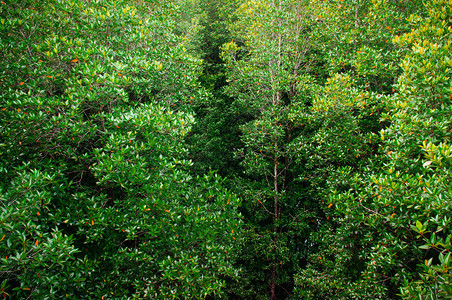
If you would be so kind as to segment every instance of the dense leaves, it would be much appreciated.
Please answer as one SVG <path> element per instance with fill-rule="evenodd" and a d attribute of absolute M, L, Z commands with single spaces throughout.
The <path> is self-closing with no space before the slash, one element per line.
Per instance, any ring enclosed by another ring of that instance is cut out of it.
<path fill-rule="evenodd" d="M 245 114 L 251 119 L 240 127 L 242 147 L 236 150 L 236 156 L 240 158 L 244 173 L 235 178 L 234 184 L 238 191 L 246 200 L 243 210 L 248 226 L 247 246 L 242 254 L 247 280 L 246 285 L 237 288 L 236 292 L 263 298 L 269 296 L 273 299 L 289 296 L 293 283 L 291 279 L 297 267 L 301 265 L 303 256 L 307 251 L 306 243 L 312 207 L 297 188 L 294 179 L 298 175 L 294 161 L 296 150 L 291 143 L 304 131 L 302 122 L 295 122 L 290 116 L 291 111 L 296 110 L 300 113 L 305 110 L 304 84 L 310 80 L 308 72 L 311 66 L 307 56 L 311 48 L 309 37 L 302 34 L 308 31 L 311 21 L 309 17 L 310 9 L 307 2 L 277 1 L 246 1 L 236 10 L 237 20 L 231 27 L 237 38 L 237 42 L 233 41 L 223 45 L 221 54 L 227 66 L 228 85 L 224 88 L 226 93 L 235 98 L 234 106 L 241 114 Z"/>
<path fill-rule="evenodd" d="M 240 219 L 236 210 L 238 199 L 222 187 L 221 179 L 214 174 L 197 177 L 190 176 L 188 170 L 191 166 L 183 141 L 194 121 L 188 106 L 190 99 L 201 98 L 206 95 L 198 83 L 200 61 L 185 51 L 186 37 L 175 35 L 174 15 L 179 8 L 171 4 L 135 4 L 124 1 L 91 1 L 87 2 L 53 1 L 43 4 L 19 1 L 2 4 L 1 121 L 1 242 L 2 262 L 0 270 L 3 296 L 43 298 L 64 296 L 84 298 L 103 297 L 202 298 L 208 295 L 221 295 L 224 291 L 225 277 L 234 278 L 236 272 L 229 261 L 234 258 L 233 247 L 240 234 Z"/>
<path fill-rule="evenodd" d="M 115 298 L 206 299 L 216 298 L 279 299 L 446 299 L 451 297 L 451 96 L 452 59 L 450 55 L 452 6 L 451 0 L 406 1 L 394 0 L 267 0 L 87 1 L 53 0 L 44 2 L 11 0 L 0 3 L 0 288 L 2 298 Z"/>
<path fill-rule="evenodd" d="M 409 37 L 415 36 L 435 44 L 418 59 L 431 68 L 424 71 L 435 78 L 435 91 L 443 75 L 448 78 L 448 67 L 434 56 L 434 50 L 449 47 L 439 21 L 434 21 L 440 5 L 451 6 L 447 3 L 429 2 L 426 6 L 429 16 L 424 19 L 424 9 L 414 3 L 375 1 L 367 7 L 356 8 L 357 16 L 364 13 L 355 24 L 355 29 L 361 28 L 359 20 L 402 11 L 406 13 L 418 10 L 416 15 L 391 19 L 397 24 L 389 24 L 385 17 L 371 23 L 375 27 L 386 28 L 390 34 L 372 32 L 367 36 L 369 27 L 365 26 L 356 38 L 348 38 L 352 43 L 332 41 L 333 45 L 345 47 L 343 65 L 339 74 L 332 74 L 320 91 L 326 91 L 314 100 L 314 123 L 329 115 L 341 120 L 341 124 L 335 125 L 330 122 L 313 136 L 302 141 L 305 147 L 314 141 L 309 159 L 304 157 L 317 175 L 322 169 L 317 166 L 327 165 L 321 174 L 324 179 L 316 192 L 324 202 L 326 218 L 319 231 L 311 235 L 319 247 L 317 252 L 311 254 L 309 267 L 299 273 L 296 278 L 299 294 L 307 298 L 353 297 L 362 298 L 395 298 L 401 295 L 412 298 L 439 298 L 451 294 L 447 287 L 450 278 L 436 272 L 448 272 L 448 263 L 445 259 L 450 251 L 447 213 L 450 209 L 450 199 L 448 195 L 449 177 L 442 168 L 434 169 L 428 149 L 436 150 L 439 143 L 446 157 L 449 117 L 443 119 L 438 109 L 431 106 L 432 98 L 450 99 L 450 91 L 441 88 L 442 93 L 428 92 L 424 82 L 429 80 L 416 65 L 417 49 L 405 47 L 411 44 L 422 45 Z M 427 34 L 414 20 L 440 27 Z M 384 50 L 386 55 L 368 54 L 372 49 Z M 426 253 L 422 249 L 437 249 L 441 259 L 430 251 Z M 362 56 L 370 57 L 375 61 L 365 63 Z M 423 222 L 432 223 L 428 234 Z M 433 256 L 441 266 L 432 266 Z M 423 245 L 428 238 L 431 245 Z M 390 83 L 398 81 L 392 88 Z M 390 67 L 399 65 L 401 69 Z"/>

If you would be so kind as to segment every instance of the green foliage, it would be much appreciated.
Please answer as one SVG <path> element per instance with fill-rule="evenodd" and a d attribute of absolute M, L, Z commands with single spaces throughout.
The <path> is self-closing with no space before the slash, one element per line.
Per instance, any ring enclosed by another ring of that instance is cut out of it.
<path fill-rule="evenodd" d="M 450 17 L 452 13 L 452 1 L 430 1 L 425 4 L 426 14 L 414 14 L 408 19 L 413 25 L 413 30 L 405 35 L 395 38 L 394 41 L 404 47 L 410 48 L 401 66 L 404 72 L 399 81 L 398 85 L 400 92 L 395 97 L 393 116 L 387 116 L 393 119 L 393 124 L 386 134 L 388 141 L 388 148 L 395 149 L 390 170 L 396 171 L 403 168 L 408 177 L 418 181 L 409 180 L 407 186 L 411 191 L 406 202 L 411 202 L 414 209 L 409 220 L 416 220 L 416 225 L 411 227 L 418 234 L 415 245 L 424 250 L 417 260 L 421 265 L 420 273 L 413 282 L 406 281 L 401 293 L 404 297 L 412 299 L 447 298 L 452 294 L 450 269 L 451 237 L 450 218 L 451 203 L 450 199 L 451 145 L 451 130 L 450 109 L 452 90 L 450 78 L 452 77 L 451 64 L 448 55 L 451 44 L 450 35 L 451 30 Z"/>
<path fill-rule="evenodd" d="M 175 1 L 87 1 L 53 0 L 45 2 L 11 0 L 0 3 L 0 249 L 0 291 L 3 298 L 186 298 L 214 298 L 391 299 L 434 299 L 451 298 L 451 181 L 452 151 L 451 138 L 452 60 L 450 56 L 452 0 L 404 1 L 396 0 L 266 1 L 179 0 Z M 229 177 L 226 182 L 209 168 Z"/>
<path fill-rule="evenodd" d="M 67 184 L 61 171 L 48 169 L 53 175 L 35 169 L 31 170 L 26 165 L 13 171 L 17 175 L 6 190 L 1 191 L 1 225 L 0 229 L 1 241 L 0 248 L 2 253 L 1 266 L 2 293 L 4 297 L 8 295 L 12 297 L 25 297 L 29 295 L 44 295 L 60 294 L 72 290 L 75 286 L 82 287 L 86 278 L 85 261 L 81 260 L 77 263 L 75 258 L 80 251 L 74 247 L 74 238 L 65 233 L 64 224 L 55 225 L 55 215 L 49 212 L 53 199 L 58 202 L 66 192 Z"/>
<path fill-rule="evenodd" d="M 374 1 L 366 6 L 354 7 L 358 17 L 354 27 L 356 37 L 349 36 L 354 30 L 342 35 L 348 38 L 342 42 L 333 35 L 331 44 L 339 51 L 327 57 L 344 64 L 331 75 L 314 100 L 314 115 L 308 118 L 316 131 L 315 135 L 301 140 L 307 154 L 300 157 L 311 170 L 314 195 L 324 201 L 326 221 L 321 222 L 320 230 L 311 236 L 318 246 L 318 251 L 311 254 L 308 267 L 296 276 L 297 292 L 302 297 L 320 299 L 336 297 L 347 298 L 394 298 L 433 299 L 450 295 L 447 255 L 450 251 L 450 237 L 448 212 L 450 208 L 448 159 L 450 134 L 449 102 L 450 98 L 450 72 L 446 56 L 450 42 L 447 37 L 448 24 L 441 19 L 442 13 L 449 16 L 450 2 L 426 2 L 426 8 L 418 2 Z M 417 14 L 407 18 L 386 18 L 397 12 Z M 360 26 L 360 20 L 373 19 L 378 21 L 364 23 L 372 26 Z M 342 9 L 352 4 L 342 0 L 338 8 Z M 326 19 L 320 26 L 339 27 L 329 25 L 330 21 Z M 346 16 L 343 11 L 337 10 L 340 16 Z M 440 168 L 433 164 L 434 159 L 438 161 Z M 373 29 L 382 29 L 378 35 Z M 396 67 L 400 61 L 401 71 Z M 390 86 L 397 79 L 397 85 Z M 340 124 L 333 123 L 340 118 Z"/>
<path fill-rule="evenodd" d="M 240 126 L 242 147 L 236 150 L 236 156 L 240 159 L 244 174 L 236 177 L 234 184 L 237 191 L 246 199 L 242 208 L 248 228 L 248 233 L 243 251 L 241 255 L 246 275 L 245 283 L 233 290 L 237 295 L 264 298 L 283 298 L 290 295 L 293 284 L 292 277 L 307 251 L 306 240 L 308 234 L 311 211 L 310 203 L 303 199 L 303 193 L 298 190 L 294 181 L 296 167 L 293 163 L 295 152 L 290 144 L 303 130 L 303 124 L 291 120 L 290 113 L 294 110 L 303 110 L 305 106 L 303 95 L 303 84 L 310 80 L 307 70 L 310 64 L 306 57 L 310 47 L 308 36 L 302 34 L 309 29 L 312 20 L 309 17 L 310 9 L 307 2 L 291 1 L 245 1 L 236 11 L 236 22 L 230 25 L 238 42 L 232 41 L 223 45 L 221 55 L 227 66 L 227 85 L 223 88 L 228 95 L 235 98 L 234 107 L 238 113 L 249 118 L 247 122 Z"/>
<path fill-rule="evenodd" d="M 238 198 L 223 188 L 222 179 L 213 173 L 200 178 L 190 176 L 188 170 L 191 166 L 183 141 L 194 122 L 189 106 L 192 99 L 201 100 L 207 94 L 197 81 L 202 62 L 186 52 L 184 36 L 175 34 L 175 15 L 179 7 L 169 3 L 133 3 L 125 1 L 98 1 L 80 2 L 56 0 L 40 4 L 29 1 L 12 1 L 0 4 L 1 34 L 0 100 L 1 202 L 0 248 L 2 255 L 0 269 L 3 296 L 18 298 L 100 297 L 204 298 L 209 295 L 221 296 L 225 290 L 225 281 L 236 277 L 234 248 L 240 239 L 240 218 L 237 212 Z"/>
<path fill-rule="evenodd" d="M 228 176 L 237 172 L 238 168 L 238 161 L 233 155 L 233 149 L 242 146 L 238 134 L 239 130 L 238 126 L 247 121 L 234 110 L 232 98 L 223 93 L 222 88 L 226 83 L 225 72 L 226 68 L 220 57 L 220 46 L 231 39 L 231 34 L 227 27 L 227 23 L 230 18 L 229 12 L 237 5 L 234 1 L 227 1 L 212 0 L 208 1 L 196 1 L 192 5 L 192 11 L 195 11 L 193 19 L 197 19 L 200 27 L 195 39 L 190 40 L 192 51 L 203 60 L 203 73 L 200 77 L 200 83 L 210 91 L 208 101 L 203 98 L 193 99 L 192 104 L 197 121 L 194 125 L 190 134 L 186 139 L 190 147 L 190 156 L 194 163 L 192 170 L 193 174 L 202 174 L 211 170 L 217 170 L 223 176 Z"/>

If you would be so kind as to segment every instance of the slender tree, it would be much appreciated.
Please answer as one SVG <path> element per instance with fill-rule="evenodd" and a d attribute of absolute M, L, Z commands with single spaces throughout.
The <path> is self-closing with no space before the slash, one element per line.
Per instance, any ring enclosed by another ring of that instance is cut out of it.
<path fill-rule="evenodd" d="M 299 254 L 292 257 L 289 253 L 299 247 L 303 236 L 303 225 L 298 224 L 301 215 L 306 216 L 308 209 L 298 196 L 293 184 L 293 164 L 294 152 L 290 144 L 303 128 L 302 124 L 292 121 L 290 115 L 293 108 L 304 110 L 304 99 L 302 95 L 303 84 L 308 78 L 308 72 L 311 66 L 307 58 L 310 48 L 307 32 L 312 20 L 309 15 L 307 3 L 298 1 L 245 1 L 237 11 L 237 21 L 232 26 L 238 37 L 237 41 L 233 41 L 224 45 L 222 55 L 227 65 L 229 85 L 225 87 L 225 91 L 236 99 L 234 105 L 241 114 L 246 114 L 252 118 L 249 122 L 241 126 L 241 138 L 244 146 L 236 151 L 236 155 L 242 159 L 242 165 L 246 175 L 237 179 L 236 185 L 242 188 L 242 194 L 246 201 L 243 208 L 250 227 L 247 251 L 243 254 L 250 274 L 253 287 L 247 287 L 264 295 L 268 293 L 273 300 L 291 294 L 291 273 L 298 264 Z"/>

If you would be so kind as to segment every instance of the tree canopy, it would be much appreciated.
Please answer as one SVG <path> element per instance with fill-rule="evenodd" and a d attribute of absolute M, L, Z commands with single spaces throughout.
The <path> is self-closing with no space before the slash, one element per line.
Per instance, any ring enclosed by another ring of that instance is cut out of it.
<path fill-rule="evenodd" d="M 3 298 L 20 299 L 80 298 L 125 299 L 447 299 L 452 297 L 451 271 L 452 73 L 452 0 L 403 1 L 399 0 L 188 0 L 160 1 L 50 0 L 45 2 L 6 0 L 0 3 L 0 292 Z"/>

